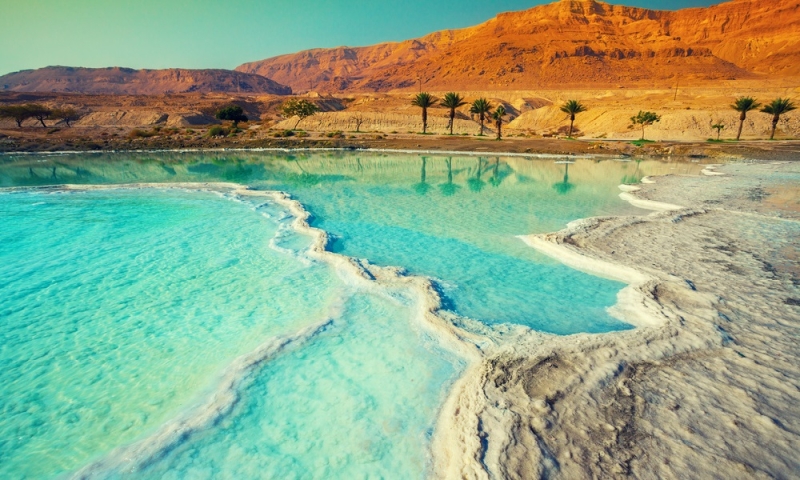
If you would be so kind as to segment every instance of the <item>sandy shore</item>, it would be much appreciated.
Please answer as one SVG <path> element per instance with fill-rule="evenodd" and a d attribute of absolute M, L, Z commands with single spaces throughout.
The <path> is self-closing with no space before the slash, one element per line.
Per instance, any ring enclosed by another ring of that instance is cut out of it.
<path fill-rule="evenodd" d="M 800 152 L 800 140 L 771 141 L 753 140 L 738 142 L 713 143 L 702 141 L 662 141 L 636 145 L 627 140 L 571 140 L 555 138 L 537 138 L 507 137 L 497 142 L 491 134 L 483 137 L 465 136 L 371 133 L 348 134 L 348 138 L 327 138 L 323 132 L 316 132 L 310 138 L 271 138 L 255 137 L 211 138 L 202 135 L 189 138 L 178 136 L 158 136 L 131 140 L 118 134 L 114 128 L 86 128 L 64 129 L 50 136 L 43 128 L 0 129 L 0 154 L 73 152 L 77 151 L 94 152 L 140 152 L 170 150 L 249 149 L 332 149 L 354 150 L 359 149 L 440 152 L 460 152 L 482 154 L 512 153 L 519 154 L 593 155 L 709 158 L 778 160 Z"/>
<path fill-rule="evenodd" d="M 596 218 L 575 222 L 562 232 L 526 238 L 531 245 L 573 267 L 628 282 L 613 313 L 638 326 L 635 330 L 610 334 L 557 337 L 531 333 L 490 353 L 472 378 L 458 385 L 441 417 L 437 447 L 436 477 L 451 478 L 796 478 L 800 469 L 800 345 L 797 341 L 800 331 L 800 162 L 733 164 L 708 171 L 722 175 L 658 177 L 630 196 L 677 207 L 642 217 Z"/>

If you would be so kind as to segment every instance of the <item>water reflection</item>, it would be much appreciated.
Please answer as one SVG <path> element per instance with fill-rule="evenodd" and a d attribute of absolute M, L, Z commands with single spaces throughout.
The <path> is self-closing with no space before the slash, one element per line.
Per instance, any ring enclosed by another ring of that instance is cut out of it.
<path fill-rule="evenodd" d="M 461 187 L 453 183 L 452 161 L 452 157 L 444 159 L 447 167 L 447 182 L 439 186 L 441 193 L 445 196 L 451 196 L 455 194 Z"/>
<path fill-rule="evenodd" d="M 66 183 L 85 184 L 148 182 L 236 182 L 264 188 L 304 187 L 351 182 L 365 182 L 377 185 L 399 185 L 422 197 L 428 197 L 435 191 L 438 196 L 454 196 L 464 187 L 485 197 L 488 189 L 524 188 L 539 191 L 543 189 L 573 198 L 577 193 L 576 184 L 607 183 L 614 186 L 620 183 L 637 183 L 644 176 L 672 173 L 697 174 L 703 165 L 683 162 L 664 163 L 652 160 L 640 160 L 635 165 L 610 159 L 576 160 L 571 165 L 547 159 L 492 157 L 395 155 L 391 156 L 361 152 L 357 157 L 347 152 L 303 154 L 299 153 L 254 153 L 216 154 L 167 152 L 163 153 L 92 153 L 61 155 L 0 155 L 0 186 L 34 186 Z M 443 180 L 431 182 L 432 175 Z"/>
<path fill-rule="evenodd" d="M 481 178 L 483 171 L 483 163 L 485 162 L 485 158 L 479 157 L 476 171 L 475 176 L 469 178 L 467 181 L 469 189 L 474 192 L 479 192 L 485 187 L 486 183 Z"/>
<path fill-rule="evenodd" d="M 640 182 L 643 177 L 639 172 L 641 160 L 636 160 L 636 166 L 635 171 L 631 174 L 623 176 L 621 180 L 621 184 L 627 185 L 636 184 Z"/>
<path fill-rule="evenodd" d="M 570 162 L 564 162 L 565 169 L 564 174 L 562 181 L 557 183 L 553 184 L 553 189 L 560 195 L 564 195 L 568 193 L 575 188 L 575 185 L 569 182 L 569 168 Z"/>
<path fill-rule="evenodd" d="M 414 185 L 414 189 L 416 193 L 423 196 L 427 194 L 431 187 L 426 181 L 426 177 L 427 157 L 421 157 L 421 161 L 422 163 L 420 173 L 420 182 Z"/>

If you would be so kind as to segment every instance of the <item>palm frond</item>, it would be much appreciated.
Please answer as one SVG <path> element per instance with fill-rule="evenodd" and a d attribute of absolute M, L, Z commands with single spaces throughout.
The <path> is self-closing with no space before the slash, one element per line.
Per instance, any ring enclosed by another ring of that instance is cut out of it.
<path fill-rule="evenodd" d="M 797 108 L 790 99 L 786 98 L 777 98 L 770 103 L 764 106 L 761 111 L 764 113 L 775 115 L 781 115 Z"/>
<path fill-rule="evenodd" d="M 416 95 L 412 101 L 412 105 L 423 108 L 428 108 L 434 106 L 437 100 L 435 97 L 426 92 L 423 92 Z"/>
<path fill-rule="evenodd" d="M 466 104 L 463 97 L 458 94 L 454 92 L 447 92 L 441 101 L 440 105 L 447 108 L 458 108 Z"/>
<path fill-rule="evenodd" d="M 569 100 L 563 104 L 560 108 L 561 111 L 570 115 L 574 115 L 586 111 L 587 109 L 585 106 L 576 100 Z"/>
<path fill-rule="evenodd" d="M 761 104 L 752 97 L 740 97 L 735 100 L 735 103 L 730 107 L 735 110 L 741 112 L 745 112 L 757 109 Z"/>

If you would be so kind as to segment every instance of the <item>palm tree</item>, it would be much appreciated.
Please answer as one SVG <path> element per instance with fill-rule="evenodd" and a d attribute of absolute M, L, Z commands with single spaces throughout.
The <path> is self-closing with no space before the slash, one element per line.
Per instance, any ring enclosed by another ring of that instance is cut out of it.
<path fill-rule="evenodd" d="M 427 109 L 434 106 L 437 99 L 433 96 L 425 92 L 420 92 L 412 101 L 412 105 L 422 108 L 423 134 L 427 133 Z"/>
<path fill-rule="evenodd" d="M 573 126 L 576 114 L 584 112 L 588 109 L 579 102 L 575 100 L 569 100 L 560 107 L 561 111 L 569 115 L 570 121 L 570 127 L 569 129 L 568 138 L 572 138 Z"/>
<path fill-rule="evenodd" d="M 753 97 L 740 97 L 735 100 L 735 103 L 731 105 L 732 108 L 740 113 L 740 124 L 737 135 L 736 140 L 739 142 L 743 127 L 743 124 L 746 119 L 746 114 L 748 111 L 757 109 L 761 104 L 756 101 Z"/>
<path fill-rule="evenodd" d="M 773 140 L 780 117 L 780 115 L 784 114 L 796 109 L 796 106 L 787 98 L 778 98 L 762 108 L 761 112 L 773 115 L 772 122 L 772 127 L 770 140 Z"/>
<path fill-rule="evenodd" d="M 479 98 L 473 102 L 470 108 L 470 113 L 479 115 L 480 121 L 480 129 L 479 136 L 483 136 L 484 124 L 487 116 L 491 110 L 491 105 L 487 99 L 483 98 Z"/>
<path fill-rule="evenodd" d="M 717 140 L 721 139 L 720 138 L 720 136 L 721 130 L 725 128 L 725 125 L 721 123 L 718 122 L 718 123 L 711 126 L 712 129 L 716 129 L 717 131 Z"/>
<path fill-rule="evenodd" d="M 446 93 L 440 105 L 450 109 L 449 122 L 450 135 L 453 135 L 453 129 L 454 125 L 455 113 L 456 109 L 466 104 L 463 98 L 458 94 L 454 92 Z"/>
<path fill-rule="evenodd" d="M 503 116 L 505 116 L 506 112 L 503 105 L 499 105 L 495 111 L 493 112 L 492 117 L 495 120 L 497 129 L 497 140 L 501 140 L 502 136 L 502 132 L 501 130 L 502 126 Z"/>

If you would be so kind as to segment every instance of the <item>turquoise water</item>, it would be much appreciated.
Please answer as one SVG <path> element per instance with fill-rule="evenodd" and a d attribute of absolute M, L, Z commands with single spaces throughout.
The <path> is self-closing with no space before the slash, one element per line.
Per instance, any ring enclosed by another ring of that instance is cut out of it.
<path fill-rule="evenodd" d="M 160 451 L 155 459 L 142 458 L 100 475 L 169 478 L 421 478 L 429 462 L 428 445 L 438 407 L 464 363 L 422 327 L 416 293 L 364 285 L 305 255 L 310 239 L 292 232 L 286 211 L 262 197 L 242 199 L 195 191 L 146 189 L 58 193 L 32 191 L 0 194 L 0 318 L 0 413 L 0 475 L 4 478 L 45 478 L 77 470 L 133 442 L 143 442 L 169 419 L 193 413 L 218 385 L 221 376 L 235 360 L 279 335 L 290 335 L 327 319 L 331 322 L 312 338 L 290 344 L 272 359 L 245 373 L 229 412 Z M 513 323 L 552 333 L 599 332 L 630 328 L 605 313 L 622 285 L 569 270 L 527 248 L 515 235 L 559 229 L 571 219 L 600 214 L 639 212 L 617 199 L 619 181 L 676 167 L 668 164 L 580 161 L 572 165 L 522 159 L 357 155 L 246 155 L 224 156 L 153 154 L 5 158 L 0 167 L 0 186 L 88 183 L 235 181 L 260 189 L 282 189 L 301 201 L 314 214 L 313 224 L 331 233 L 330 250 L 435 278 L 447 309 L 490 325 Z"/>

